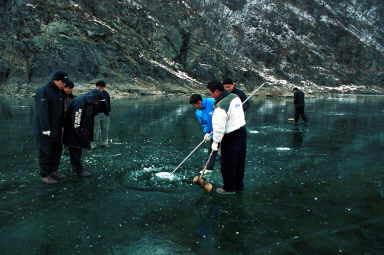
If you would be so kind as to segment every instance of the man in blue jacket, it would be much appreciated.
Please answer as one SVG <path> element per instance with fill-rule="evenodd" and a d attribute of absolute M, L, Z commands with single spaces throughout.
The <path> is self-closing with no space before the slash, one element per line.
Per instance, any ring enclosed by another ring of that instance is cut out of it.
<path fill-rule="evenodd" d="M 68 108 L 64 130 L 63 143 L 69 147 L 70 160 L 73 171 L 77 173 L 78 176 L 86 177 L 92 175 L 84 169 L 81 161 L 82 153 L 82 149 L 90 149 L 90 145 L 93 138 L 94 116 L 94 105 L 104 101 L 104 97 L 102 91 L 95 89 L 86 94 L 76 97 Z"/>
<path fill-rule="evenodd" d="M 206 164 L 208 159 L 211 152 L 212 136 L 211 132 L 213 131 L 212 125 L 212 121 L 213 109 L 215 101 L 213 98 L 204 98 L 199 94 L 193 94 L 190 98 L 189 102 L 191 103 L 196 110 L 195 114 L 198 120 L 203 127 L 204 136 L 204 140 L 210 142 L 208 149 L 208 157 L 204 164 Z M 212 173 L 216 161 L 217 151 L 214 151 L 208 164 L 205 173 Z"/>
<path fill-rule="evenodd" d="M 52 77 L 51 81 L 47 84 L 42 86 L 36 90 L 35 101 L 35 110 L 32 122 L 32 132 L 37 137 L 37 141 L 39 154 L 39 163 L 40 173 L 43 182 L 50 184 L 54 184 L 58 182 L 57 179 L 65 178 L 65 175 L 58 173 L 58 170 L 62 152 L 62 145 L 61 141 L 63 116 L 63 88 L 68 81 L 68 74 L 63 71 L 57 71 Z"/>

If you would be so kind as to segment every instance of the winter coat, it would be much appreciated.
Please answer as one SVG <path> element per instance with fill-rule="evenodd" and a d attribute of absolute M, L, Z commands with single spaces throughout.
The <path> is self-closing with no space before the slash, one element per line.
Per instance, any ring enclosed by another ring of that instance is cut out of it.
<path fill-rule="evenodd" d="M 94 103 L 96 102 L 100 103 L 104 98 L 103 93 L 99 90 L 95 89 L 90 92 L 84 95 L 79 96 L 75 98 L 68 108 L 65 122 L 64 129 L 63 143 L 69 147 L 89 149 L 90 147 L 90 142 L 93 141 L 94 112 Z"/>
<path fill-rule="evenodd" d="M 234 87 L 231 93 L 233 93 L 237 95 L 241 100 L 241 102 L 243 102 L 247 99 L 247 97 L 244 92 L 240 90 L 235 87 Z M 244 103 L 243 103 L 243 107 L 244 113 L 249 107 L 249 103 L 248 101 Z"/>
<path fill-rule="evenodd" d="M 35 101 L 35 110 L 34 115 L 32 121 L 32 133 L 40 139 L 46 139 L 52 141 L 58 141 L 61 139 L 63 119 L 63 91 L 59 89 L 52 81 L 47 84 L 42 86 L 36 90 Z M 50 136 L 43 135 L 41 131 L 51 131 Z"/>
<path fill-rule="evenodd" d="M 73 101 L 76 97 L 76 96 L 71 93 L 72 94 L 68 95 L 64 92 L 63 94 L 64 94 L 63 102 L 64 110 L 64 117 L 63 121 L 64 119 L 63 126 L 65 122 L 67 117 L 67 112 L 69 107 Z"/>
<path fill-rule="evenodd" d="M 64 93 L 64 97 L 63 101 L 64 105 L 64 113 L 65 115 L 70 105 L 76 96 L 75 97 L 72 93 L 68 95 Z"/>
<path fill-rule="evenodd" d="M 303 107 L 305 106 L 304 99 L 304 92 L 298 89 L 294 92 L 294 103 L 295 107 Z"/>
<path fill-rule="evenodd" d="M 213 131 L 212 124 L 212 119 L 213 111 L 215 100 L 212 98 L 202 98 L 202 103 L 201 110 L 196 110 L 196 112 L 195 113 L 198 120 L 203 127 L 204 133 L 204 134 L 208 134 L 212 132 Z"/>
<path fill-rule="evenodd" d="M 246 125 L 244 111 L 242 107 L 241 108 L 242 103 L 239 97 L 235 94 L 223 91 L 215 103 L 214 113 L 212 118 L 213 132 L 213 140 L 218 143 L 220 143 L 224 135 L 232 132 Z"/>
<path fill-rule="evenodd" d="M 103 92 L 102 90 L 103 96 L 104 94 L 105 101 L 100 103 L 96 105 L 95 106 L 95 116 L 98 113 L 103 113 L 108 116 L 111 110 L 110 101 L 110 97 L 108 92 L 104 90 Z"/>

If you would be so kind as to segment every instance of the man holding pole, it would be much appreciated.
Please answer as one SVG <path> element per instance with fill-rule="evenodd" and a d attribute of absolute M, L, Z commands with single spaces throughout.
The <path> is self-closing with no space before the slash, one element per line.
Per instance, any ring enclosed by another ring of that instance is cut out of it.
<path fill-rule="evenodd" d="M 207 166 L 205 172 L 206 173 L 212 173 L 214 168 L 217 154 L 217 150 L 213 152 L 211 157 L 209 158 L 211 154 L 212 137 L 213 138 L 212 134 L 213 129 L 212 128 L 212 121 L 213 109 L 215 101 L 213 98 L 204 98 L 199 94 L 193 94 L 190 98 L 189 103 L 193 105 L 196 110 L 195 114 L 200 124 L 202 125 L 204 134 L 204 139 L 206 142 L 210 141 L 208 151 L 208 157 L 206 161 Z M 208 159 L 210 160 L 207 163 Z"/>
<path fill-rule="evenodd" d="M 207 84 L 207 89 L 216 102 L 212 119 L 213 133 L 213 142 L 211 147 L 213 151 L 217 151 L 219 143 L 221 143 L 221 171 L 223 179 L 223 187 L 215 189 L 218 194 L 235 194 L 235 192 L 242 192 L 244 188 L 243 182 L 245 165 L 246 150 L 247 136 L 245 126 L 246 122 L 245 121 L 244 111 L 242 106 L 242 102 L 238 96 L 225 90 L 223 84 L 219 81 L 212 81 Z"/>

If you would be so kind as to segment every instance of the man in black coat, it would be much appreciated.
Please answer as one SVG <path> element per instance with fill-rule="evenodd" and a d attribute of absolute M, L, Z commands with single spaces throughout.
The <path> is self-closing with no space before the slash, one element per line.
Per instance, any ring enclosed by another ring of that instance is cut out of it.
<path fill-rule="evenodd" d="M 297 125 L 298 125 L 298 121 L 300 114 L 304 122 L 306 126 L 307 120 L 307 118 L 304 112 L 305 103 L 304 100 L 304 92 L 298 89 L 299 88 L 295 88 L 293 89 L 294 95 L 294 99 L 295 113 L 294 124 Z"/>
<path fill-rule="evenodd" d="M 68 81 L 64 87 L 63 89 L 64 93 L 64 97 L 63 101 L 64 107 L 64 118 L 66 117 L 66 113 L 70 105 L 76 96 L 73 94 L 74 84 L 72 81 Z"/>
<path fill-rule="evenodd" d="M 69 80 L 66 84 L 63 89 L 64 93 L 63 103 L 64 109 L 64 122 L 62 123 L 65 123 L 66 113 L 70 105 L 76 96 L 73 94 L 74 84 L 73 82 Z M 68 156 L 69 154 L 69 150 L 67 146 L 64 146 L 64 152 L 63 154 Z"/>
<path fill-rule="evenodd" d="M 39 154 L 39 164 L 40 172 L 43 182 L 50 184 L 54 184 L 58 182 L 57 179 L 64 178 L 66 177 L 56 171 L 58 171 L 62 150 L 61 135 L 62 137 L 63 111 L 63 88 L 68 80 L 68 74 L 63 71 L 58 71 L 53 76 L 51 80 L 48 84 L 44 85 L 37 89 L 35 97 L 35 110 L 32 122 L 32 128 L 33 134 L 37 137 L 37 141 Z"/>
<path fill-rule="evenodd" d="M 223 84 L 225 89 L 226 90 L 237 95 L 241 100 L 241 102 L 243 102 L 247 99 L 247 97 L 244 92 L 236 88 L 235 87 L 233 80 L 229 78 L 227 78 L 223 80 Z M 243 103 L 243 107 L 244 113 L 249 107 L 249 103 L 248 101 L 244 103 Z"/>
<path fill-rule="evenodd" d="M 73 171 L 77 173 L 77 175 L 85 177 L 92 175 L 84 169 L 81 161 L 82 149 L 90 149 L 90 145 L 93 138 L 94 114 L 94 105 L 104 101 L 105 100 L 102 91 L 95 89 L 86 94 L 76 97 L 68 108 L 66 119 L 64 126 L 64 130 L 63 143 L 69 147 L 70 160 Z"/>

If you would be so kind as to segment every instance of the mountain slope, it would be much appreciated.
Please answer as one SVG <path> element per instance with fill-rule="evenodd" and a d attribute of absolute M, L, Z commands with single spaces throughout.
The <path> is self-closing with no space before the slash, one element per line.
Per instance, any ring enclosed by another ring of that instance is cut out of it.
<path fill-rule="evenodd" d="M 103 78 L 119 92 L 146 94 L 171 93 L 188 93 L 202 89 L 207 81 L 228 76 L 250 91 L 264 81 L 270 81 L 284 87 L 303 86 L 310 88 L 335 87 L 343 85 L 376 86 L 384 87 L 384 22 L 384 2 L 377 0 L 354 1 L 350 0 L 333 1 L 327 0 L 178 0 L 151 0 L 99 1 L 79 0 L 75 1 L 33 0 L 10 0 L 0 3 L 1 22 L 0 29 L 0 92 L 4 94 L 30 94 L 40 85 L 48 80 L 53 72 L 59 69 L 67 70 L 76 84 L 93 82 Z"/>

